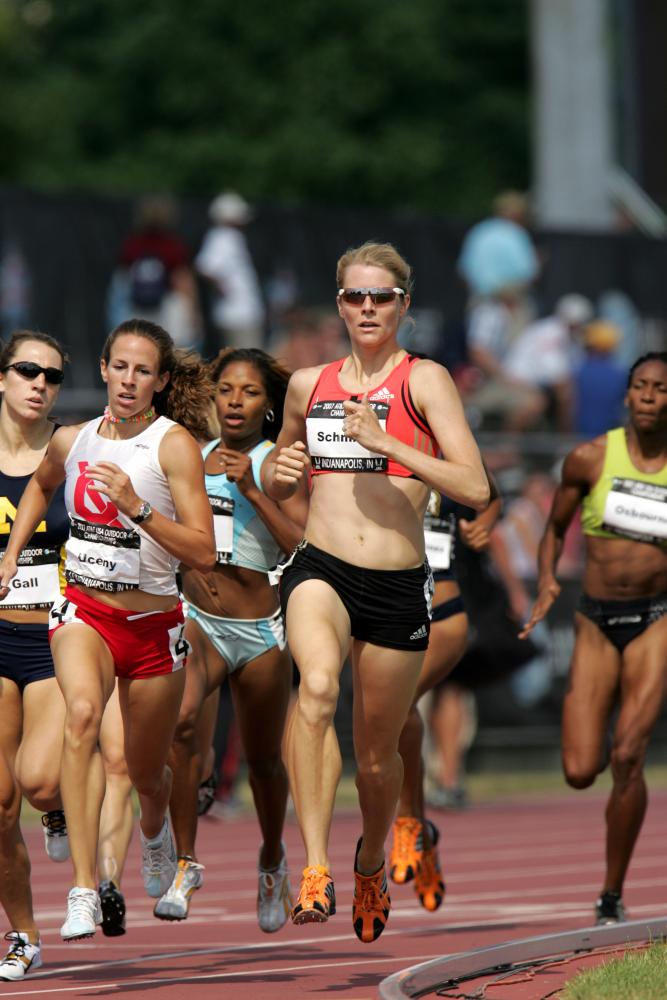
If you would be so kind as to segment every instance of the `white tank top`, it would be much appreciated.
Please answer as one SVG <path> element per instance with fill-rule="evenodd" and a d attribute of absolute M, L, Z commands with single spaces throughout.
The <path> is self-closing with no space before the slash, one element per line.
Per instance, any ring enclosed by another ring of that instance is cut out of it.
<path fill-rule="evenodd" d="M 162 415 L 139 434 L 127 440 L 106 439 L 97 433 L 102 421 L 99 417 L 85 424 L 77 436 L 66 459 L 65 503 L 70 519 L 70 533 L 66 546 L 65 576 L 68 582 L 109 592 L 137 589 L 156 595 L 178 595 L 175 576 L 178 561 L 119 510 L 85 473 L 86 468 L 101 461 L 113 462 L 127 473 L 138 496 L 167 518 L 175 520 L 175 508 L 167 480 L 158 459 L 159 446 L 166 432 L 176 424 Z"/>

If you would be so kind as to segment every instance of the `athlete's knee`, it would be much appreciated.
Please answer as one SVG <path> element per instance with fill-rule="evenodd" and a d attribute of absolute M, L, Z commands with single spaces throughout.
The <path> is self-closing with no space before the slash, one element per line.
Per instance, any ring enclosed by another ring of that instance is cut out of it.
<path fill-rule="evenodd" d="M 14 830 L 18 823 L 21 798 L 19 789 L 16 785 L 9 781 L 0 783 L 0 837 L 5 837 Z"/>
<path fill-rule="evenodd" d="M 402 762 L 399 753 L 394 752 L 381 757 L 376 755 L 372 757 L 358 756 L 357 761 L 356 783 L 358 787 L 363 786 L 367 788 L 377 788 L 384 787 L 388 781 L 394 780 L 402 771 Z"/>
<path fill-rule="evenodd" d="M 23 796 L 27 799 L 31 806 L 40 811 L 50 811 L 59 799 L 59 777 L 57 773 L 51 775 L 47 774 L 43 768 L 35 768 L 27 766 L 16 772 Z"/>
<path fill-rule="evenodd" d="M 337 704 L 339 692 L 339 681 L 336 675 L 323 669 L 315 669 L 302 674 L 298 694 L 299 711 L 306 723 L 313 726 L 328 725 L 333 719 Z"/>
<path fill-rule="evenodd" d="M 615 785 L 626 785 L 641 776 L 644 764 L 645 756 L 644 748 L 636 744 L 621 743 L 613 747 L 610 756 L 610 765 Z"/>
<path fill-rule="evenodd" d="M 276 751 L 274 754 L 258 756 L 251 753 L 246 753 L 246 761 L 250 780 L 267 781 L 273 781 L 285 774 L 285 768 L 280 752 Z"/>
<path fill-rule="evenodd" d="M 165 776 L 164 769 L 156 772 L 146 770 L 140 767 L 134 769 L 129 765 L 128 770 L 130 780 L 138 795 L 148 798 L 156 798 L 164 791 L 165 785 Z"/>
<path fill-rule="evenodd" d="M 65 742 L 70 744 L 88 740 L 93 740 L 97 741 L 102 717 L 102 706 L 94 699 L 83 696 L 79 696 L 68 703 L 65 724 Z"/>
<path fill-rule="evenodd" d="M 188 708 L 184 709 L 182 708 L 175 728 L 173 742 L 178 748 L 190 748 L 195 744 L 196 732 L 197 712 L 193 709 Z"/>
<path fill-rule="evenodd" d="M 589 761 L 574 755 L 564 755 L 562 763 L 564 776 L 567 784 L 576 789 L 584 789 L 590 787 L 594 782 L 599 772 L 599 767 L 597 762 Z"/>

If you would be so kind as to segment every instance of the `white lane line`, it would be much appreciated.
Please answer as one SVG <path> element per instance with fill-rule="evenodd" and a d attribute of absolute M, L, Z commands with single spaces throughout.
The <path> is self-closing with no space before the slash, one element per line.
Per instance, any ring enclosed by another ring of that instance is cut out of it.
<path fill-rule="evenodd" d="M 305 971 L 309 972 L 345 966 L 367 966 L 381 964 L 403 964 L 409 959 L 405 956 L 399 957 L 367 958 L 357 958 L 348 961 L 310 962 L 304 965 L 286 966 L 259 969 L 255 967 L 251 970 L 202 974 L 198 973 L 176 977 L 129 980 L 96 984 L 85 983 L 59 988 L 43 988 L 32 990 L 23 990 L 19 992 L 2 992 L 2 996 L 13 996 L 44 995 L 58 993 L 71 993 L 83 990 L 87 991 L 107 989 L 117 989 L 122 991 L 141 986 L 163 986 L 181 983 L 232 979 L 251 976 L 265 976 Z M 442 957 L 439 953 L 411 957 L 410 961 L 419 962 Z"/>

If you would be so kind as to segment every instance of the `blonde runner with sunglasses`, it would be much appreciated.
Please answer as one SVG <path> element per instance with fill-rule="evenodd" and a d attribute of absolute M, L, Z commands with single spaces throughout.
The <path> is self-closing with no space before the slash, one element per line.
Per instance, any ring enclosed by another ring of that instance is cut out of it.
<path fill-rule="evenodd" d="M 392 822 L 402 782 L 398 740 L 412 702 L 429 636 L 431 577 L 424 551 L 423 517 L 431 487 L 480 511 L 489 503 L 488 481 L 454 384 L 444 367 L 409 355 L 397 342 L 397 331 L 410 305 L 411 272 L 408 264 L 391 244 L 367 243 L 342 255 L 337 268 L 338 308 L 351 340 L 351 354 L 331 364 L 297 371 L 291 379 L 286 398 L 283 427 L 274 451 L 263 467 L 266 492 L 278 501 L 291 495 L 311 468 L 312 490 L 305 536 L 283 573 L 280 588 L 291 652 L 300 670 L 299 695 L 286 735 L 286 753 L 293 797 L 307 856 L 300 893 L 292 914 L 293 923 L 324 922 L 335 912 L 336 898 L 327 848 L 335 794 L 341 771 L 341 758 L 333 723 L 343 662 L 351 651 L 354 691 L 353 728 L 362 829 L 354 858 L 353 927 L 361 942 L 374 942 L 383 931 L 390 909 L 384 862 L 384 843 Z"/>

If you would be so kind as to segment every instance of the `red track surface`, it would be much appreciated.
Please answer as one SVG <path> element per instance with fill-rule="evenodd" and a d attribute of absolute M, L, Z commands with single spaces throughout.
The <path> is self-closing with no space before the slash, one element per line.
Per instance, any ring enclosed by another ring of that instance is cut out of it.
<path fill-rule="evenodd" d="M 385 976 L 421 961 L 515 939 L 589 926 L 603 871 L 603 797 L 595 793 L 566 793 L 548 798 L 479 805 L 461 813 L 432 813 L 441 830 L 448 895 L 440 911 L 430 915 L 420 908 L 410 886 L 392 886 L 393 911 L 387 929 L 376 945 L 363 945 L 355 938 L 350 919 L 353 851 L 360 828 L 356 812 L 338 813 L 332 833 L 332 866 L 336 881 L 338 913 L 325 925 L 287 926 L 275 936 L 262 935 L 255 923 L 256 866 L 258 834 L 253 816 L 227 821 L 205 819 L 200 826 L 200 860 L 206 865 L 205 886 L 195 895 L 188 921 L 171 925 L 153 919 L 151 901 L 142 893 L 136 835 L 123 884 L 128 902 L 128 934 L 109 940 L 99 930 L 94 940 L 65 946 L 58 937 L 70 875 L 69 864 L 55 865 L 44 855 L 40 829 L 26 831 L 32 857 L 35 906 L 42 932 L 44 967 L 21 983 L 0 983 L 1 996 L 100 997 L 126 992 L 156 1000 L 178 1000 L 195 989 L 197 1000 L 221 997 L 260 1000 L 332 996 L 355 1000 L 377 998 L 377 985 Z M 666 912 L 667 880 L 664 858 L 667 791 L 653 794 L 647 819 L 627 883 L 625 899 L 632 920 Z M 586 959 L 562 968 L 537 973 L 532 981 L 490 987 L 485 995 L 497 1000 L 537 1000 L 560 986 Z M 297 825 L 289 822 L 285 837 L 295 885 L 304 860 Z M 450 994 L 473 993 L 472 983 Z"/>

